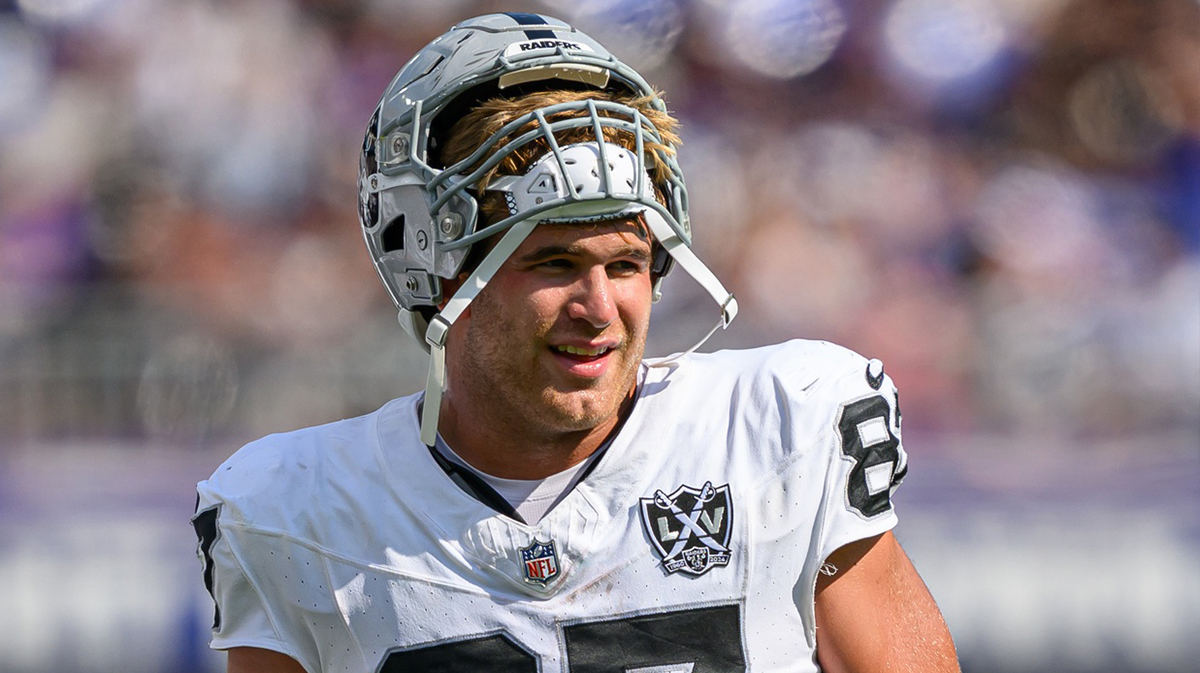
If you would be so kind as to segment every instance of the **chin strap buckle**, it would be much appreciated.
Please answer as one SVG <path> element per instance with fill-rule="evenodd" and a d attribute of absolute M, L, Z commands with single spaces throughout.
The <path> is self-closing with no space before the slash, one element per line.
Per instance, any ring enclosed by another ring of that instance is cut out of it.
<path fill-rule="evenodd" d="M 441 314 L 436 314 L 430 321 L 425 335 L 425 339 L 431 348 L 436 348 L 440 349 L 444 348 L 450 326 L 450 322 L 445 319 Z"/>
<path fill-rule="evenodd" d="M 438 419 L 445 379 L 445 352 L 444 348 L 451 322 L 438 313 L 430 321 L 426 334 L 426 340 L 430 347 L 430 363 L 421 418 L 421 440 L 428 446 L 433 446 L 436 440 Z"/>
<path fill-rule="evenodd" d="M 738 304 L 733 294 L 729 294 L 725 301 L 721 303 L 720 308 L 722 319 L 721 328 L 727 328 L 735 318 L 738 312 Z"/>

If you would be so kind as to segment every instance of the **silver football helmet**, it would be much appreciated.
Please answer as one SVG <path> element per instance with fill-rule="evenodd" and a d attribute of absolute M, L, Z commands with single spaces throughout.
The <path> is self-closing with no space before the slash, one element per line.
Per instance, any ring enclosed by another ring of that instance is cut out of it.
<path fill-rule="evenodd" d="M 566 87 L 621 91 L 651 98 L 653 107 L 666 109 L 645 80 L 591 38 L 559 20 L 537 14 L 505 13 L 485 15 L 459 23 L 417 53 L 399 72 L 384 92 L 366 131 L 360 165 L 359 187 L 360 217 L 367 245 L 380 277 L 400 312 L 400 324 L 433 354 L 422 423 L 422 438 L 432 444 L 444 372 L 443 346 L 447 330 L 537 223 L 548 221 L 582 221 L 641 214 L 665 254 L 655 270 L 660 281 L 672 262 L 681 264 L 721 305 L 721 327 L 736 315 L 736 301 L 692 252 L 684 178 L 671 152 L 651 148 L 668 146 L 650 120 L 635 108 L 605 100 L 584 100 L 548 106 L 510 121 L 467 157 L 447 167 L 439 157 L 446 133 L 474 104 L 510 92 Z M 511 215 L 497 222 L 481 223 L 477 186 L 482 176 L 518 149 L 541 139 L 550 149 L 522 176 L 501 176 L 486 187 L 503 194 Z M 472 246 L 500 233 L 502 237 L 443 308 L 442 281 L 462 274 Z M 590 129 L 595 141 L 559 146 L 554 133 L 579 128 Z M 634 138 L 632 150 L 605 141 L 603 131 L 615 128 Z M 667 167 L 655 185 L 648 170 L 651 163 Z M 532 122 L 532 130 L 507 138 Z M 549 118 L 569 110 L 573 116 Z"/>

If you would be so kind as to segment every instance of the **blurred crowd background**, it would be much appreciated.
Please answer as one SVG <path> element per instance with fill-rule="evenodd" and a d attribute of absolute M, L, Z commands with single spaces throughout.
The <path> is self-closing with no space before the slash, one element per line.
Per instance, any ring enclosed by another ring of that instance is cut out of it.
<path fill-rule="evenodd" d="M 740 299 L 740 318 L 705 348 L 754 346 L 797 337 L 832 340 L 882 360 L 900 387 L 912 476 L 910 546 L 946 611 L 971 671 L 1186 671 L 1199 662 L 1200 436 L 1200 2 L 1175 0 L 0 0 L 0 535 L 1 669 L 16 671 L 201 671 L 220 667 L 203 649 L 207 609 L 185 525 L 193 485 L 242 443 L 259 435 L 356 415 L 423 387 L 426 355 L 406 340 L 366 253 L 356 216 L 358 154 L 368 117 L 389 79 L 415 51 L 462 18 L 492 11 L 536 11 L 564 18 L 598 39 L 659 87 L 685 127 L 682 151 L 698 251 Z M 676 273 L 653 320 L 651 354 L 686 348 L 716 319 L 710 298 Z"/>

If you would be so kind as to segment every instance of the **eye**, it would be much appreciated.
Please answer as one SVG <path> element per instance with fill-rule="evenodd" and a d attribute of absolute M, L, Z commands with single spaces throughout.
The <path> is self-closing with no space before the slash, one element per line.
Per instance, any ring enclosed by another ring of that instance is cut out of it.
<path fill-rule="evenodd" d="M 626 259 L 628 260 L 620 260 L 610 263 L 608 266 L 611 272 L 620 275 L 633 275 L 643 272 L 647 267 L 646 263 L 638 260 Z"/>
<path fill-rule="evenodd" d="M 553 259 L 545 260 L 535 265 L 536 268 L 548 270 L 569 270 L 574 268 L 574 264 L 571 260 L 563 258 L 557 258 Z"/>

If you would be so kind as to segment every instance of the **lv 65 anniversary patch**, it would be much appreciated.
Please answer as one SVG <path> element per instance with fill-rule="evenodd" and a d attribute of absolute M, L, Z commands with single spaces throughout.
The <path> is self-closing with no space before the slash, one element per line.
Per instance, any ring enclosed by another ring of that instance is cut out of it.
<path fill-rule="evenodd" d="M 642 522 L 661 560 L 662 567 L 669 573 L 681 571 L 694 575 L 702 575 L 713 567 L 728 565 L 730 558 L 730 540 L 732 524 L 732 509 L 728 484 L 716 487 L 707 481 L 700 489 L 682 485 L 669 494 L 657 489 L 653 497 L 640 499 Z"/>

